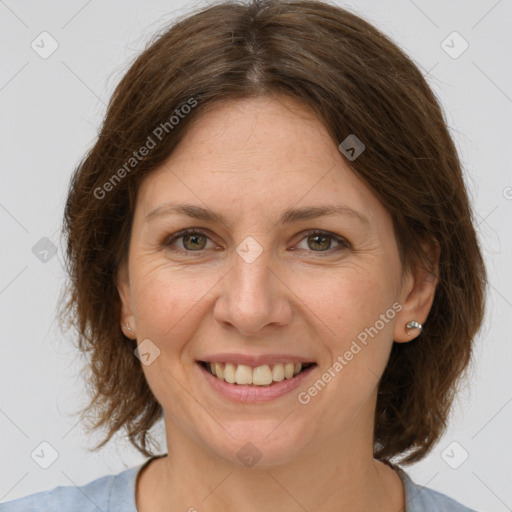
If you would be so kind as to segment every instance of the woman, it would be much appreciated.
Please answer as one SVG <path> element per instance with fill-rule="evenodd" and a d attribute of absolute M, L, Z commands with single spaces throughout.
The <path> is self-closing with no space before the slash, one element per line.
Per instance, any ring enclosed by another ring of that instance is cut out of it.
<path fill-rule="evenodd" d="M 472 341 L 480 325 L 484 307 L 485 273 L 458 156 L 436 99 L 416 66 L 395 44 L 362 19 L 338 7 L 315 1 L 216 4 L 181 20 L 150 44 L 128 71 L 113 94 L 98 140 L 73 175 L 65 213 L 70 294 L 64 312 L 76 323 L 81 351 L 90 352 L 93 428 L 107 427 L 102 447 L 121 429 L 148 460 L 143 465 L 76 487 L 61 487 L 2 504 L 2 510 L 122 510 L 126 512 L 304 510 L 405 512 L 471 510 L 443 495 L 415 484 L 396 461 L 406 464 L 422 459 L 442 435 L 457 383 L 471 357 Z M 148 448 L 149 430 L 163 415 L 169 454 L 155 456 Z"/>

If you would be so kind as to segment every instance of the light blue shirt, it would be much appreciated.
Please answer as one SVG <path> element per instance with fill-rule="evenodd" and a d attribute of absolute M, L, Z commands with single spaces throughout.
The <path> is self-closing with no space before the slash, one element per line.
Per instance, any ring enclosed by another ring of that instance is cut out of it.
<path fill-rule="evenodd" d="M 115 475 L 106 475 L 81 486 L 60 486 L 53 489 L 36 493 L 0 504 L 0 512 L 137 512 L 135 497 L 135 486 L 138 473 L 152 460 L 160 456 L 155 456 L 138 466 L 123 471 Z M 397 470 L 404 484 L 406 504 L 406 512 L 475 512 L 443 494 L 422 486 L 415 484 L 402 468 Z"/>

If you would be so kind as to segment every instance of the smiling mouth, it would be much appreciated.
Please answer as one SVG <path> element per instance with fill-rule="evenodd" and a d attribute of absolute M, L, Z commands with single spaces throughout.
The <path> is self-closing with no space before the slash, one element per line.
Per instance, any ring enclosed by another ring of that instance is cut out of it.
<path fill-rule="evenodd" d="M 269 386 L 274 383 L 293 378 L 307 369 L 312 366 L 316 366 L 316 363 L 288 363 L 266 364 L 260 366 L 254 367 L 242 364 L 238 364 L 200 361 L 199 364 L 215 377 L 220 380 L 232 384 L 262 386 Z"/>

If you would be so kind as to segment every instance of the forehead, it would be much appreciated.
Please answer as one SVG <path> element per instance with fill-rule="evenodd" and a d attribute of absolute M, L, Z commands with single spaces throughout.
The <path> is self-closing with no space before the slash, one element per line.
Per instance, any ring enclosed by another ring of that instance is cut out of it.
<path fill-rule="evenodd" d="M 222 103 L 205 113 L 196 120 L 181 143 L 176 149 L 170 159 L 174 163 L 192 156 L 201 161 L 216 158 L 212 163 L 212 170 L 219 171 L 226 168 L 235 172 L 253 171 L 258 162 L 270 169 L 291 160 L 296 168 L 310 165 L 312 159 L 320 164 L 332 163 L 335 146 L 323 124 L 308 108 L 294 99 L 283 96 L 265 96 Z M 240 166 L 240 158 L 250 159 L 251 167 Z M 197 154 L 191 156 L 191 150 Z"/>
<path fill-rule="evenodd" d="M 374 195 L 349 167 L 322 122 L 308 109 L 294 100 L 283 96 L 246 99 L 224 103 L 203 114 L 189 128 L 184 138 L 166 162 L 143 180 L 139 193 L 141 213 L 145 216 L 159 206 L 177 199 L 200 206 L 234 213 L 244 210 L 281 214 L 292 207 L 325 204 L 343 204 L 354 210 L 364 210 L 367 217 L 375 216 L 381 207 Z"/>

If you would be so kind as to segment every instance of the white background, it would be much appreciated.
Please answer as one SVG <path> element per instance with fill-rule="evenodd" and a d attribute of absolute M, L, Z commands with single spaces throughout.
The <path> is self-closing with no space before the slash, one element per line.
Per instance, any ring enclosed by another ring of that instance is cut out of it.
<path fill-rule="evenodd" d="M 0 174 L 0 251 L 1 371 L 0 404 L 0 502 L 61 485 L 81 485 L 99 477 L 143 463 L 145 459 L 121 437 L 100 452 L 91 454 L 87 450 L 97 439 L 86 438 L 73 413 L 85 404 L 86 396 L 82 376 L 82 360 L 56 323 L 55 310 L 64 278 L 60 226 L 69 178 L 77 163 L 92 145 L 114 87 L 146 40 L 166 23 L 202 3 L 155 0 L 62 0 L 58 1 L 0 0 Z M 427 459 L 406 469 L 416 482 L 438 490 L 479 511 L 496 512 L 512 510 L 512 471 L 509 460 L 512 453 L 512 391 L 510 367 L 512 352 L 510 319 L 512 315 L 512 226 L 511 120 L 512 116 L 512 2 L 508 0 L 436 1 L 416 0 L 337 2 L 358 13 L 394 39 L 421 68 L 446 111 L 449 127 L 461 155 L 474 205 L 490 279 L 486 321 L 478 340 L 469 382 L 462 387 L 446 433 Z M 41 469 L 30 456 L 43 440 L 53 445 L 59 457 L 48 469 Z M 60 46 L 48 59 L 42 59 L 30 46 L 43 30 L 49 32 Z M 469 43 L 469 48 L 456 59 L 446 53 L 441 43 L 455 30 Z M 45 236 L 58 247 L 57 254 L 44 263 L 33 254 L 32 247 Z M 462 447 L 470 456 L 458 469 L 452 469 L 441 456 L 445 448 L 452 461 L 460 458 Z M 161 423 L 155 430 L 163 444 L 159 453 L 167 452 Z"/>

